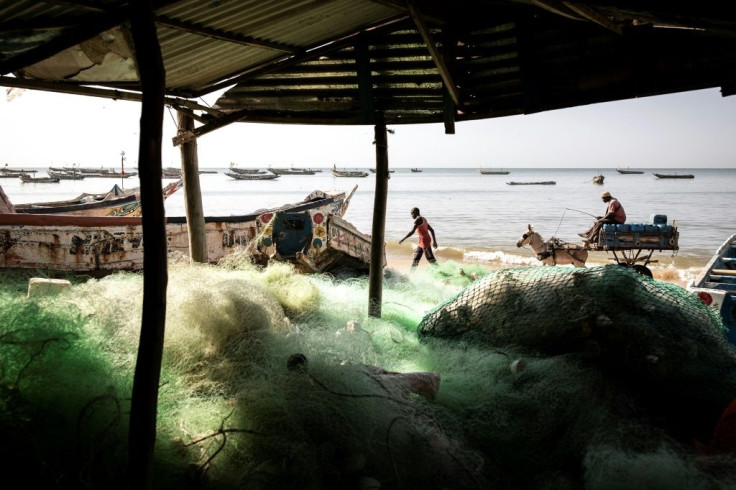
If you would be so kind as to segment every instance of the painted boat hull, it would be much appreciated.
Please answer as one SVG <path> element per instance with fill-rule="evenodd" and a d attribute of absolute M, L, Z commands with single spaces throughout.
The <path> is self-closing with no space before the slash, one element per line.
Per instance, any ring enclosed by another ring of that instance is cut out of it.
<path fill-rule="evenodd" d="M 266 263 L 272 260 L 295 263 L 304 272 L 322 272 L 338 266 L 350 264 L 357 270 L 367 272 L 370 261 L 370 238 L 340 218 L 346 210 L 351 195 L 346 198 L 343 192 L 330 194 L 315 191 L 302 203 L 288 205 L 255 214 L 223 217 L 209 217 L 205 219 L 205 230 L 209 263 L 216 263 L 236 250 L 246 248 L 259 263 Z M 138 217 L 102 217 L 25 214 L 0 214 L 0 268 L 16 268 L 82 272 L 111 272 L 125 270 L 140 270 L 143 266 L 143 241 L 142 220 Z M 167 218 L 165 230 L 169 254 L 189 255 L 189 238 L 185 217 Z M 274 234 L 275 218 L 281 215 L 300 215 L 307 225 L 303 229 Z M 303 239 L 304 245 L 295 253 L 285 254 L 280 246 L 296 239 Z"/>
<path fill-rule="evenodd" d="M 727 337 L 731 344 L 736 345 L 736 234 L 729 237 L 718 249 L 700 274 L 692 283 L 688 285 L 688 289 L 694 293 L 708 306 L 719 312 L 724 326 L 728 328 Z"/>

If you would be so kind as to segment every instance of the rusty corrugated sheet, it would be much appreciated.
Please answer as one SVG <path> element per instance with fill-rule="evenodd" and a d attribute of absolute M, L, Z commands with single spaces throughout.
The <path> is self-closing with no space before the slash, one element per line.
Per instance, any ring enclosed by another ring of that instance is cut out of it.
<path fill-rule="evenodd" d="M 476 119 L 537 112 L 585 104 L 722 86 L 724 95 L 736 92 L 736 16 L 728 9 L 709 2 L 687 7 L 653 1 L 586 3 L 515 0 L 416 0 L 414 10 L 397 0 L 221 0 L 213 3 L 197 0 L 166 0 L 155 12 L 165 68 L 167 95 L 192 98 L 235 84 L 217 103 L 223 110 L 250 121 L 332 124 L 372 124 L 374 111 L 382 111 L 390 124 Z M 0 0 L 0 74 L 65 84 L 72 89 L 77 85 L 96 85 L 139 91 L 136 68 L 126 31 L 127 0 L 72 3 L 32 0 Z M 435 60 L 427 45 L 427 34 L 442 56 Z M 444 83 L 450 79 L 452 97 L 459 103 L 451 105 Z"/>

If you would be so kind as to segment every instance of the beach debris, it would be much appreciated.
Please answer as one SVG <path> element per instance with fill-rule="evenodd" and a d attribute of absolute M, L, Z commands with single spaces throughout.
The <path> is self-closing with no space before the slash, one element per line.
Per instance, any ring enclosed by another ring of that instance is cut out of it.
<path fill-rule="evenodd" d="M 34 277 L 29 280 L 27 296 L 29 298 L 48 295 L 54 295 L 59 293 L 63 290 L 71 287 L 71 283 L 69 280 Z"/>
<path fill-rule="evenodd" d="M 517 375 L 524 371 L 525 370 L 527 365 L 525 360 L 522 358 L 521 358 L 514 360 L 510 365 L 510 369 L 513 374 Z"/>
<path fill-rule="evenodd" d="M 301 373 L 306 373 L 308 369 L 308 361 L 305 355 L 298 353 L 290 355 L 287 361 L 287 369 L 294 372 Z"/>
<path fill-rule="evenodd" d="M 340 329 L 336 332 L 336 336 L 339 337 L 345 334 L 353 334 L 366 333 L 362 328 L 361 324 L 355 320 L 349 320 L 344 328 Z"/>

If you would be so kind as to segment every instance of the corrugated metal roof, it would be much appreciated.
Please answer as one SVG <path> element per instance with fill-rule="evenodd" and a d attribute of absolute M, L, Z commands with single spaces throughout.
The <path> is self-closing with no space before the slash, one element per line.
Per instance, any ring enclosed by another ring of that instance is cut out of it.
<path fill-rule="evenodd" d="M 445 122 L 534 112 L 618 99 L 721 86 L 726 94 L 732 93 L 736 79 L 736 16 L 719 2 L 708 0 L 685 5 L 647 0 L 632 2 L 619 0 L 575 2 L 512 0 L 271 0 L 165 0 L 154 10 L 166 75 L 166 88 L 168 96 L 192 98 L 235 84 L 217 103 L 234 120 L 340 124 L 371 124 L 375 111 L 381 111 L 388 122 Z M 128 1 L 64 2 L 29 0 L 0 0 L 0 76 L 12 73 L 16 79 L 0 79 L 5 85 L 21 85 L 38 79 L 41 87 L 78 91 L 87 84 L 139 92 L 139 80 L 127 26 Z"/>

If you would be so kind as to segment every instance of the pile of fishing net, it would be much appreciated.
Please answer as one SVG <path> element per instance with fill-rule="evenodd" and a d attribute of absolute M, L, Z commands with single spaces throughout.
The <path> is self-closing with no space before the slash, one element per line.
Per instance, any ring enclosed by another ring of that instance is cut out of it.
<path fill-rule="evenodd" d="M 474 283 L 427 314 L 418 326 L 418 336 L 457 340 L 501 348 L 512 348 L 542 356 L 567 355 L 618 379 L 626 379 L 627 387 L 636 392 L 639 400 L 658 414 L 666 412 L 670 428 L 683 433 L 702 434 L 736 395 L 736 350 L 728 343 L 720 316 L 691 293 L 673 284 L 655 281 L 617 264 L 599 267 L 583 268 L 536 267 L 499 270 Z"/>
<path fill-rule="evenodd" d="M 735 488 L 736 456 L 726 451 L 698 451 L 693 438 L 709 445 L 717 418 L 734 392 L 734 354 L 720 339 L 719 325 L 680 288 L 649 280 L 621 268 L 562 269 L 541 267 L 480 273 L 448 264 L 385 276 L 382 319 L 367 317 L 368 280 L 299 275 L 284 264 L 261 269 L 247 261 L 232 260 L 220 267 L 177 265 L 170 266 L 165 347 L 160 383 L 154 468 L 154 489 L 173 489 L 473 489 L 569 489 L 652 488 Z M 126 489 L 127 438 L 131 385 L 141 324 L 141 275 L 124 273 L 76 284 L 54 297 L 33 299 L 22 296 L 23 285 L 9 289 L 0 285 L 0 430 L 4 436 L 0 459 L 30 486 L 63 489 Z"/>

